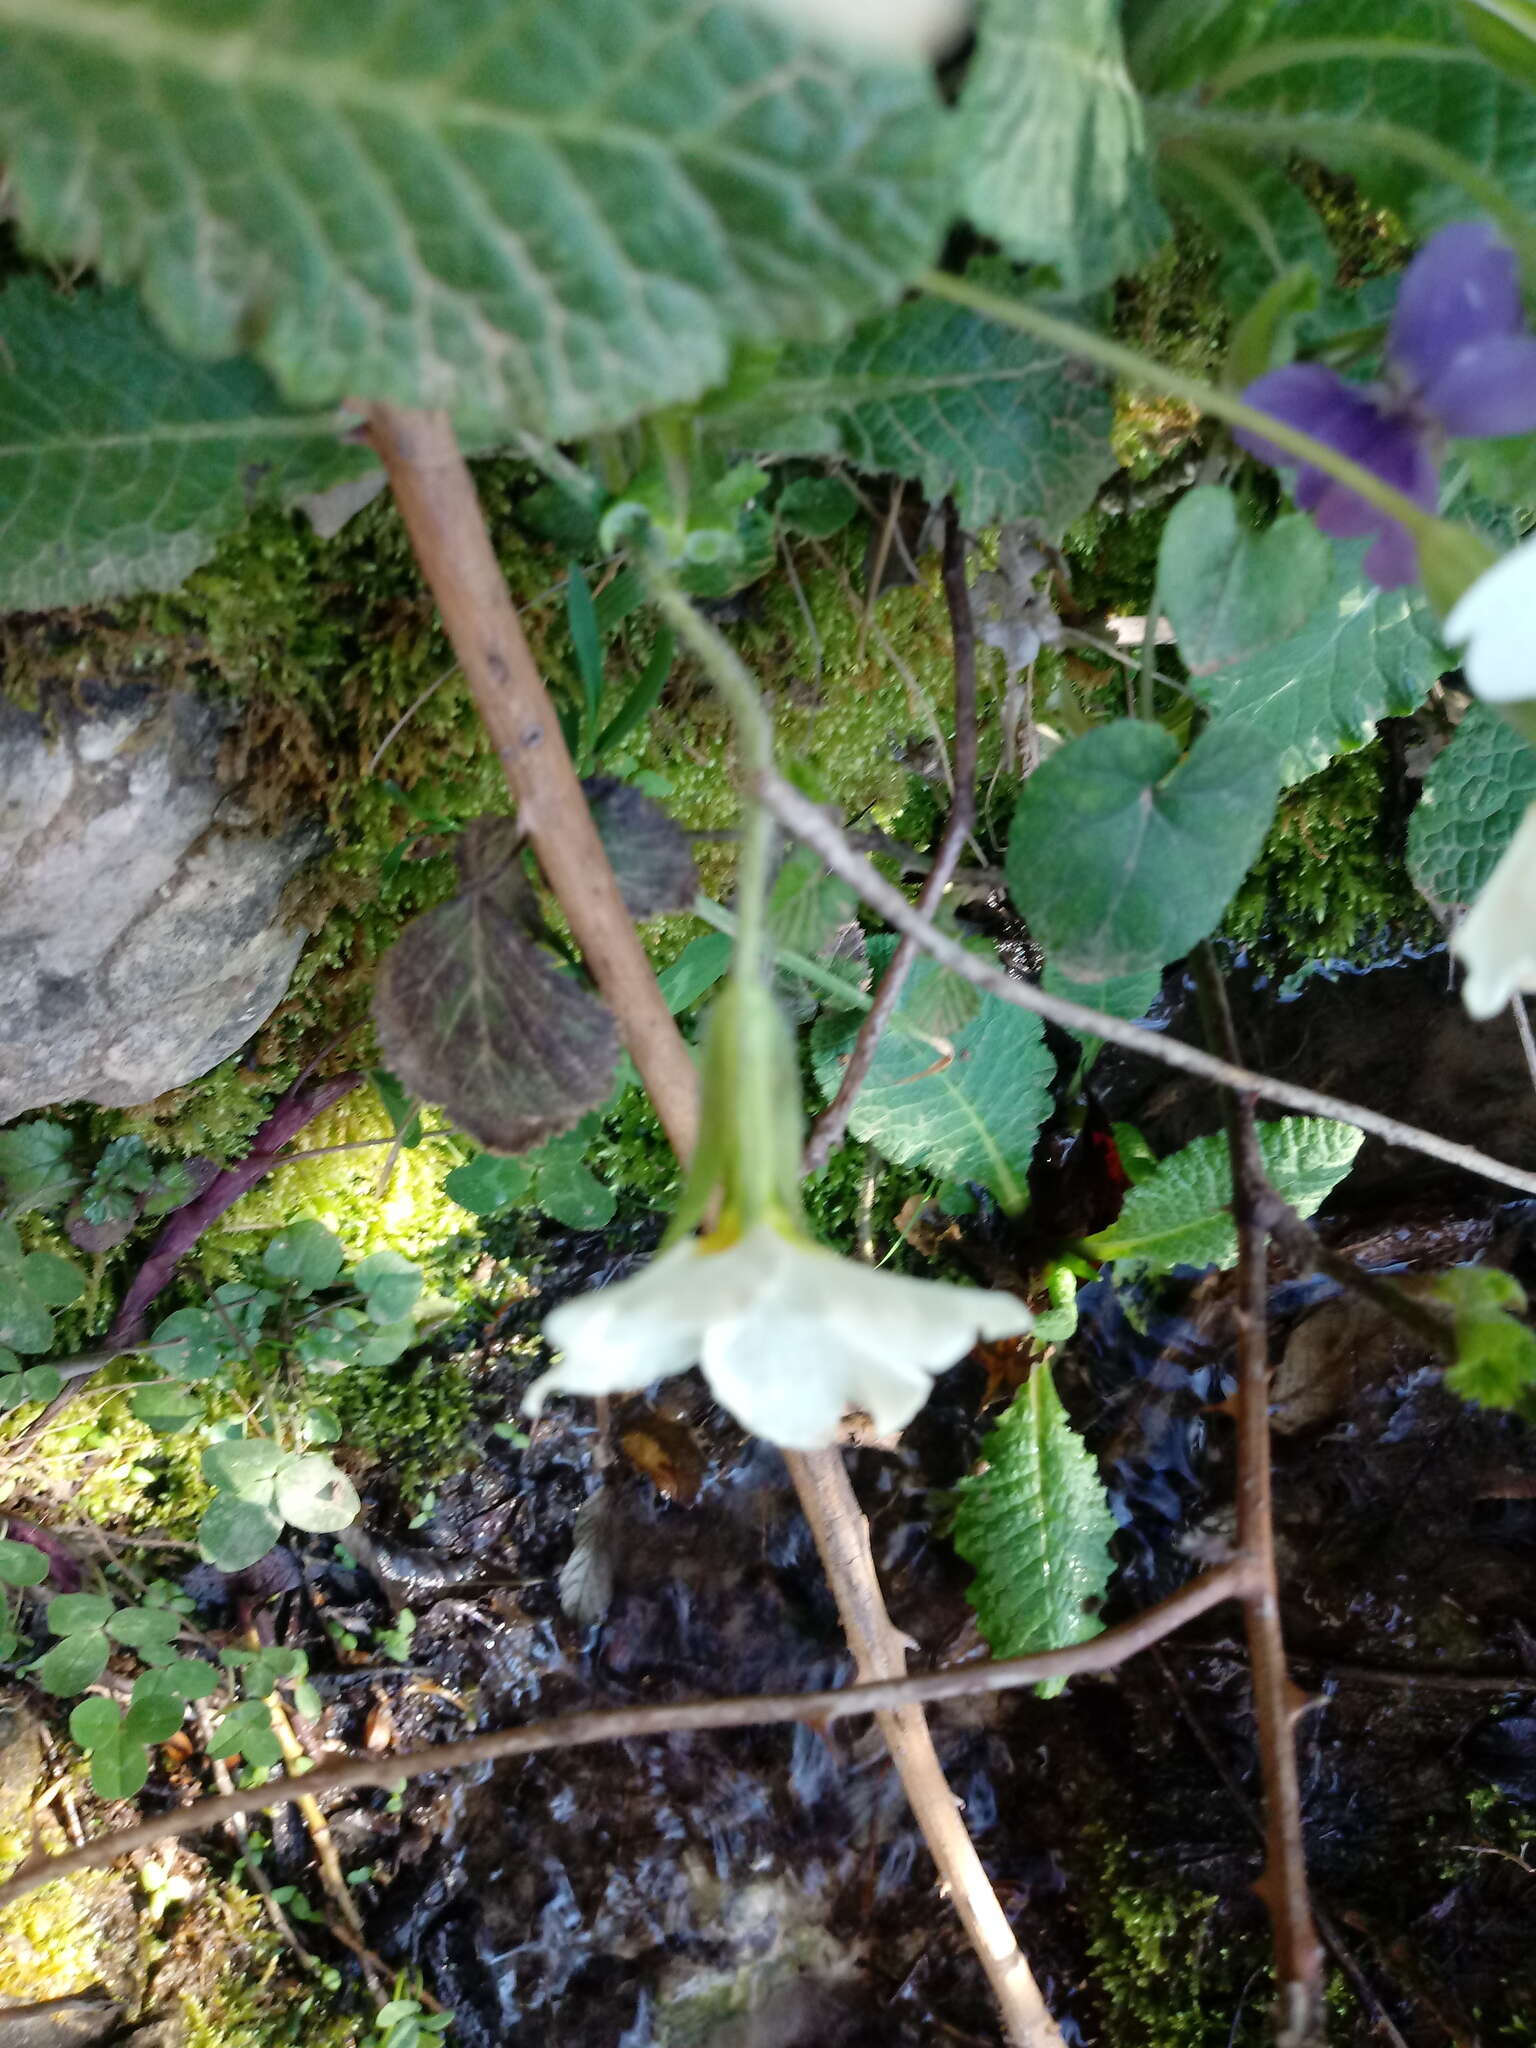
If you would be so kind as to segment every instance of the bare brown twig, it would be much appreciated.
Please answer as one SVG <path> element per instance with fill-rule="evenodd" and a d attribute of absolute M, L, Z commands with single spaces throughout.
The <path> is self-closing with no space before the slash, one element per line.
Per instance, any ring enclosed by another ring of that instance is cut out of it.
<path fill-rule="evenodd" d="M 1244 1610 L 1264 1794 L 1265 1868 L 1258 1887 L 1273 1923 L 1280 1994 L 1279 2048 L 1310 2048 L 1322 2038 L 1322 1954 L 1308 1896 L 1294 1733 L 1297 1717 L 1308 1703 L 1287 1673 L 1280 1618 L 1272 1507 L 1269 1406 L 1267 1237 L 1262 1216 L 1266 1176 L 1259 1146 L 1253 1093 L 1228 1092 L 1225 1103 L 1233 1189 L 1232 1212 L 1238 1235 L 1237 1542 L 1250 1567 Z M 1235 1067 L 1239 1060 L 1225 988 L 1208 944 L 1195 955 L 1195 971 L 1208 1033 Z"/>
<path fill-rule="evenodd" d="M 118 1830 L 63 1855 L 28 1863 L 0 1888 L 0 1910 L 42 1885 L 111 1863 L 125 1855 L 297 1799 L 366 1788 L 390 1788 L 411 1779 L 557 1749 L 685 1731 L 694 1732 L 794 1723 L 826 1724 L 871 1713 L 882 1714 L 957 1698 L 1006 1691 L 1048 1679 L 1110 1670 L 1187 1622 L 1243 1592 L 1247 1566 L 1237 1561 L 1214 1569 L 1142 1614 L 1082 1644 L 1011 1660 L 975 1664 L 815 1693 L 759 1695 L 649 1706 L 590 1710 L 390 1756 L 364 1756 L 224 1795 L 199 1798 L 133 1828 Z"/>
<path fill-rule="evenodd" d="M 964 533 L 952 500 L 946 506 L 942 574 L 953 639 L 955 732 L 953 794 L 949 816 L 918 898 L 918 912 L 930 917 L 940 904 L 974 824 L 977 745 L 975 635 L 967 584 Z M 859 1091 L 867 1078 L 883 1034 L 893 1016 L 919 950 L 916 939 L 907 933 L 900 940 L 863 1019 L 834 1098 L 814 1124 L 803 1153 L 806 1173 L 818 1171 L 842 1141 Z"/>
<path fill-rule="evenodd" d="M 813 850 L 898 931 L 914 937 L 922 951 L 985 992 L 1057 1024 L 1214 1083 L 1298 1111 L 1338 1121 L 1487 1180 L 1527 1194 L 1536 1194 L 1536 1173 L 1500 1161 L 1468 1145 L 1443 1138 L 1366 1107 L 1300 1085 L 1262 1075 L 1182 1041 L 1050 994 L 977 956 L 934 925 L 849 844 L 829 814 L 775 772 L 761 776 L 758 791 L 783 826 Z"/>

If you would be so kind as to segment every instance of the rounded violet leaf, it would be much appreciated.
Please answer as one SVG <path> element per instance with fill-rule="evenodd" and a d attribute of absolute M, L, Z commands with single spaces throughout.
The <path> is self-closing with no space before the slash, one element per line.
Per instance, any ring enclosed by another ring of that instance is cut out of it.
<path fill-rule="evenodd" d="M 1494 338 L 1519 335 L 1524 321 L 1515 254 L 1487 222 L 1458 222 L 1438 231 L 1425 245 L 1405 272 L 1394 310 L 1387 353 L 1423 391 L 1436 382 L 1464 349 Z"/>
<path fill-rule="evenodd" d="M 1536 428 L 1536 337 L 1522 334 L 1490 338 L 1461 350 L 1423 394 L 1424 402 L 1450 435 L 1481 438 L 1527 433 Z"/>

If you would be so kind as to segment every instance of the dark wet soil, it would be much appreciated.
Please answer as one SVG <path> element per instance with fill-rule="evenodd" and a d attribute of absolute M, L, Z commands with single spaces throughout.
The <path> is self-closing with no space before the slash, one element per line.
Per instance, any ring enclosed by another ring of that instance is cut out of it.
<path fill-rule="evenodd" d="M 944 1902 L 876 1737 L 849 1724 L 587 1748 L 410 1786 L 396 1815 L 381 1796 L 332 1816 L 346 1861 L 375 1868 L 362 1896 L 372 1941 L 454 2009 L 463 2048 L 641 2048 L 641 2044 L 923 2044 L 997 2039 L 984 1983 Z M 1332 2039 L 1423 2044 L 1516 2041 L 1536 2005 L 1536 1854 L 1522 1860 L 1522 1818 L 1536 1831 L 1536 1449 L 1521 1423 L 1460 1405 L 1401 1332 L 1277 1270 L 1273 1290 L 1278 1524 L 1295 1670 L 1317 1702 L 1301 1730 L 1305 1823 L 1320 1907 L 1344 1964 Z M 384 1589 L 419 1615 L 408 1672 L 343 1671 L 328 1683 L 332 1732 L 348 1742 L 417 1742 L 579 1707 L 837 1683 L 849 1674 L 836 1619 L 780 1460 L 727 1424 L 692 1377 L 615 1411 L 596 1550 L 602 1619 L 580 1625 L 563 1613 L 557 1581 L 597 1482 L 591 1405 L 552 1412 L 521 1451 L 493 1438 L 414 1531 L 379 1493 L 370 1572 L 323 1573 L 314 1590 L 338 1619 L 380 1619 Z M 996 1883 L 1070 2040 L 1127 2048 L 1266 2040 L 1267 1933 L 1255 1898 L 1257 1769 L 1240 1632 L 1224 1610 L 1134 1664 L 1049 1702 L 1020 1694 L 937 1712 L 938 1747 Z M 1231 1283 L 1212 1277 L 1171 1288 L 1140 1332 L 1104 1282 L 1088 1293 L 1080 1336 L 1056 1364 L 1064 1399 L 1098 1455 L 1124 1523 L 1112 1618 L 1154 1600 L 1223 1549 L 1232 1489 L 1228 1423 L 1216 1415 L 1231 1351 Z M 986 1379 L 974 1363 L 949 1374 L 899 1450 L 852 1457 L 893 1612 L 929 1666 L 974 1652 L 961 1567 L 944 1535 L 948 1490 L 977 1457 Z M 1525 1217 L 1463 1187 L 1460 1214 L 1331 1226 L 1409 1266 L 1499 1246 L 1519 1264 Z M 498 1332 L 513 1338 L 560 1295 L 644 1248 L 550 1238 L 533 1294 Z M 482 1368 L 487 1413 L 510 1413 L 532 1366 L 505 1354 Z M 986 1256 L 1007 1252 L 997 1223 Z"/>

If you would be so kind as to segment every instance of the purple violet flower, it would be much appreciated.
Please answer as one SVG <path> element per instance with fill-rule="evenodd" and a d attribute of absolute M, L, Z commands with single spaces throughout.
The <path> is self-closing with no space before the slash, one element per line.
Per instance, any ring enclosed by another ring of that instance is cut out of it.
<path fill-rule="evenodd" d="M 1322 364 L 1297 363 L 1260 376 L 1242 394 L 1247 402 L 1330 445 L 1433 513 L 1437 506 L 1440 458 L 1445 438 L 1492 438 L 1536 429 L 1536 337 L 1527 332 L 1514 253 L 1486 223 L 1464 222 L 1447 226 L 1432 237 L 1404 273 L 1388 335 L 1386 377 L 1374 385 L 1353 385 Z M 1411 582 L 1417 575 L 1416 545 L 1408 529 L 1314 466 L 1300 462 L 1259 436 L 1239 430 L 1236 438 L 1249 452 L 1273 466 L 1295 467 L 1294 500 L 1326 534 L 1343 539 L 1375 536 L 1363 567 L 1372 580 L 1386 589 Z"/>

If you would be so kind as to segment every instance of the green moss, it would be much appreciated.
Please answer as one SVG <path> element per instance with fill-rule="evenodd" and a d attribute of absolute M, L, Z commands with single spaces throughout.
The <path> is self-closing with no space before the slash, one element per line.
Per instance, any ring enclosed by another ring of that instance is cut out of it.
<path fill-rule="evenodd" d="M 1285 793 L 1264 848 L 1229 909 L 1222 929 L 1228 938 L 1247 949 L 1259 964 L 1278 971 L 1294 971 L 1316 961 L 1362 963 L 1392 943 L 1433 938 L 1436 929 L 1430 912 L 1413 887 L 1402 861 L 1390 858 L 1382 823 L 1387 758 L 1381 745 L 1374 742 Z"/>
<path fill-rule="evenodd" d="M 381 1367 L 352 1366 L 327 1383 L 327 1396 L 341 1423 L 341 1443 L 387 1471 L 403 1498 L 414 1499 L 434 1481 L 463 1466 L 466 1435 L 474 1413 L 473 1391 L 466 1365 L 459 1359 L 422 1358 Z"/>
<path fill-rule="evenodd" d="M 0 1915 L 0 1994 L 13 1999 L 40 2002 L 90 1990 L 115 1971 L 116 1958 L 106 1956 L 100 1903 L 115 1887 L 105 1874 L 89 1873 L 72 1880 L 51 1883 L 28 1894 Z M 0 1870 L 8 1875 L 22 1863 L 35 1847 L 30 1833 L 17 1830 L 0 1834 Z"/>

